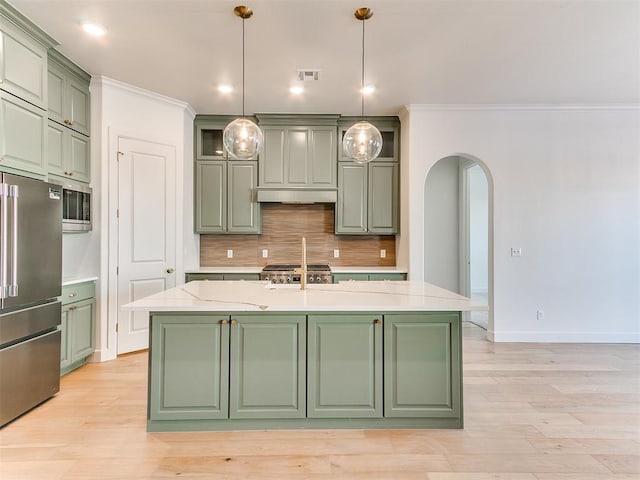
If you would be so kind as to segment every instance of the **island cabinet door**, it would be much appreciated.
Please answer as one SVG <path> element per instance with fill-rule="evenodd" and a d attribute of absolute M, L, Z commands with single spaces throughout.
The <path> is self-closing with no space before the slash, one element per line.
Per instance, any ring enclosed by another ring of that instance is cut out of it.
<path fill-rule="evenodd" d="M 343 315 L 333 314 L 331 315 L 309 315 L 308 320 L 308 397 L 307 401 L 308 417 L 317 418 L 341 418 L 382 417 L 382 369 L 382 315 L 358 314 Z"/>
<path fill-rule="evenodd" d="M 384 336 L 385 404 L 384 413 L 385 417 L 459 417 L 461 413 L 461 341 L 459 312 L 429 313 L 384 315 Z"/>
<path fill-rule="evenodd" d="M 264 315 L 235 315 L 231 317 L 230 418 L 304 418 L 306 414 L 305 402 L 306 394 L 305 384 L 306 368 L 306 319 L 305 315 L 268 314 Z"/>
<path fill-rule="evenodd" d="M 153 315 L 151 327 L 151 359 L 149 416 L 151 420 L 210 419 L 221 419 L 228 418 L 229 346 L 229 335 L 228 316 L 202 315 Z"/>

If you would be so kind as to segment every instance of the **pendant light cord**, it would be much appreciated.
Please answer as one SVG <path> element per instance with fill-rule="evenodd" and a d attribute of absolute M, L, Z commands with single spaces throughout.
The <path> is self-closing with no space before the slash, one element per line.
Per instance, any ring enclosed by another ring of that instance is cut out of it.
<path fill-rule="evenodd" d="M 243 16 L 242 21 L 242 117 L 245 118 L 245 19 Z"/>
<path fill-rule="evenodd" d="M 364 118 L 364 105 L 365 101 L 364 96 L 365 96 L 364 89 L 364 82 L 365 60 L 365 21 L 363 18 L 362 23 L 362 56 L 361 63 L 362 67 L 361 78 L 361 120 L 365 119 Z"/>

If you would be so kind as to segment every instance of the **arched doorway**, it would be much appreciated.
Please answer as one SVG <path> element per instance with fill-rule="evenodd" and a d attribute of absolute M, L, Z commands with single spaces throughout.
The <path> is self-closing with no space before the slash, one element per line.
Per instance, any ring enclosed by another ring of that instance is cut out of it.
<path fill-rule="evenodd" d="M 424 277 L 425 281 L 470 297 L 477 303 L 487 305 L 488 311 L 465 314 L 464 320 L 473 322 L 486 330 L 488 339 L 493 339 L 493 317 L 492 313 L 493 297 L 493 183 L 488 167 L 478 158 L 465 154 L 455 154 L 440 159 L 430 169 L 425 180 L 424 197 Z"/>

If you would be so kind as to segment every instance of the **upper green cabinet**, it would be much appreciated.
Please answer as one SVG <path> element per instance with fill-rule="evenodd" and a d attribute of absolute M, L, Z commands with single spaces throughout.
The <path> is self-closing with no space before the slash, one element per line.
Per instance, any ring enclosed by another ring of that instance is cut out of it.
<path fill-rule="evenodd" d="M 399 167 L 398 162 L 379 162 L 373 161 L 367 164 L 361 164 L 353 162 L 340 162 L 338 169 L 338 198 L 335 217 L 337 234 L 393 234 L 398 233 L 399 189 Z"/>
<path fill-rule="evenodd" d="M 196 233 L 232 233 L 257 234 L 261 232 L 260 213 L 260 206 L 255 199 L 258 166 L 256 161 L 197 161 L 195 175 L 196 186 L 195 191 L 195 227 Z"/>
<path fill-rule="evenodd" d="M 84 135 L 64 127 L 64 126 L 49 119 L 48 124 L 47 148 L 48 172 L 53 175 L 68 178 L 86 183 L 90 182 L 90 145 L 89 138 Z"/>
<path fill-rule="evenodd" d="M 365 119 L 378 127 L 383 137 L 383 147 L 380 155 L 368 164 L 362 164 L 354 162 L 343 154 L 342 143 L 339 147 L 338 184 L 338 197 L 335 212 L 335 234 L 376 234 L 380 235 L 395 234 L 399 232 L 399 133 L 400 125 L 397 117 L 368 117 Z M 341 117 L 339 124 L 340 139 L 353 123 L 361 119 L 357 117 Z"/>
<path fill-rule="evenodd" d="M 194 205 L 196 233 L 227 234 L 259 234 L 261 230 L 260 206 L 255 196 L 258 182 L 258 160 L 227 160 L 222 143 L 222 137 L 225 126 L 235 117 L 203 115 L 196 117 L 194 124 L 195 144 L 194 158 L 195 172 L 195 190 Z"/>
<path fill-rule="evenodd" d="M 43 178 L 46 173 L 47 125 L 46 111 L 39 108 L 4 91 L 0 90 L 0 168 L 20 172 L 27 172 Z"/>
<path fill-rule="evenodd" d="M 87 136 L 90 134 L 90 94 L 89 90 L 90 76 L 85 72 L 69 61 L 55 50 L 51 50 L 49 54 L 48 73 L 48 110 L 49 118 Z"/>
<path fill-rule="evenodd" d="M 259 123 L 264 133 L 264 149 L 260 157 L 260 168 L 259 185 L 261 189 L 279 188 L 306 189 L 310 188 L 327 189 L 336 189 L 337 124 L 338 115 L 274 115 L 258 114 Z"/>
<path fill-rule="evenodd" d="M 7 3 L 3 1 L 0 5 L 0 89 L 10 93 L 44 110 L 47 106 L 47 50 L 56 45 L 55 41 Z"/>

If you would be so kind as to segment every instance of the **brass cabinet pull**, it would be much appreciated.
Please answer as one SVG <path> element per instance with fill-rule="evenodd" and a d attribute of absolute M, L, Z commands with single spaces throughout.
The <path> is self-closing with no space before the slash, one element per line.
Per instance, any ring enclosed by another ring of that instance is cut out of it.
<path fill-rule="evenodd" d="M 381 319 L 376 319 L 375 318 L 374 323 L 379 325 L 380 323 L 381 325 L 382 321 Z"/>
<path fill-rule="evenodd" d="M 235 325 L 239 322 L 236 321 L 238 320 L 232 319 L 230 323 L 232 324 L 230 325 Z"/>
<path fill-rule="evenodd" d="M 72 298 L 76 296 L 76 293 L 74 292 L 72 292 L 67 295 Z"/>
<path fill-rule="evenodd" d="M 69 310 L 77 310 L 78 307 L 74 306 L 70 307 L 69 306 Z"/>
<path fill-rule="evenodd" d="M 223 325 L 227 325 L 228 324 L 228 320 L 224 319 L 219 322 Z"/>

